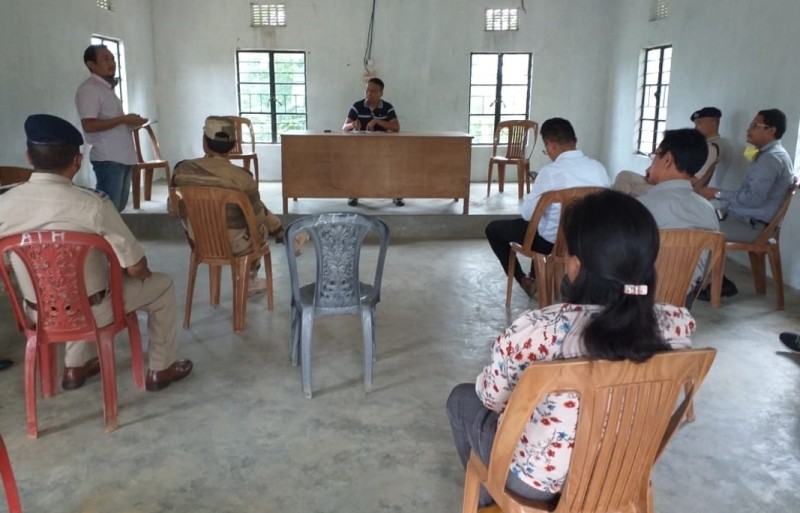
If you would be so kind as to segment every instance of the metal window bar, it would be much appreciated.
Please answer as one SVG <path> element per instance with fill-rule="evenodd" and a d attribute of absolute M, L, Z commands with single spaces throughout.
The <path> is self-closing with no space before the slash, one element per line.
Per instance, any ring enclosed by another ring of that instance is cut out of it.
<path fill-rule="evenodd" d="M 113 11 L 113 8 L 111 0 L 97 0 L 96 4 L 99 8 L 110 11 Z"/>
<path fill-rule="evenodd" d="M 650 21 L 652 22 L 669 18 L 670 8 L 670 0 L 653 0 L 654 2 Z"/>
<path fill-rule="evenodd" d="M 640 114 L 639 129 L 637 141 L 638 154 L 648 155 L 656 150 L 658 140 L 659 128 L 665 124 L 667 107 L 669 82 L 665 78 L 664 67 L 666 50 L 671 49 L 671 45 L 646 49 L 643 73 L 643 82 L 642 97 L 640 107 Z M 647 77 L 654 73 L 650 66 L 651 62 L 656 63 L 658 68 L 655 74 L 656 82 L 649 82 Z M 649 88 L 654 88 L 653 95 L 655 101 L 654 105 L 647 105 L 648 94 Z M 652 122 L 652 129 L 649 140 L 646 137 L 645 123 Z M 646 117 L 645 112 L 647 107 L 652 107 L 654 112 L 652 117 Z M 650 58 L 653 53 L 658 55 L 657 59 Z"/>
<path fill-rule="evenodd" d="M 265 26 L 278 27 L 286 27 L 286 19 L 285 4 L 265 4 L 251 3 L 251 27 L 261 27 Z"/>
<path fill-rule="evenodd" d="M 498 125 L 504 118 L 509 119 L 522 117 L 528 120 L 530 107 L 531 81 L 531 54 L 520 54 L 498 53 L 498 59 L 496 79 L 494 84 L 482 84 L 478 82 L 471 82 L 470 87 L 484 85 L 495 85 L 495 97 L 492 103 L 494 108 L 491 140 L 482 142 L 476 142 L 473 144 L 492 144 L 493 140 L 493 135 L 496 130 Z M 508 55 L 527 55 L 526 74 L 526 91 L 525 112 L 503 112 L 504 103 L 503 100 L 503 89 L 509 85 L 504 82 L 503 73 L 504 57 Z M 474 114 L 470 111 L 469 120 L 488 116 L 485 114 Z M 480 53 L 475 53 L 471 55 L 480 55 Z M 468 127 L 473 124 L 468 122 Z"/>
<path fill-rule="evenodd" d="M 485 12 L 485 31 L 514 31 L 518 30 L 518 9 L 514 8 L 507 8 L 501 9 L 487 8 Z"/>

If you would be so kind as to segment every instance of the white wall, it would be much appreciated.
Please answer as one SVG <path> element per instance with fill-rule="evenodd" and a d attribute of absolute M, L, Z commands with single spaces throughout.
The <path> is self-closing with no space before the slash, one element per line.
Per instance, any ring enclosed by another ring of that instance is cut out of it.
<path fill-rule="evenodd" d="M 46 113 L 63 117 L 79 127 L 79 121 L 73 98 L 77 87 L 89 75 L 81 57 L 93 34 L 99 34 L 123 40 L 127 58 L 128 97 L 131 111 L 147 114 L 156 111 L 156 98 L 153 92 L 153 60 L 151 6 L 150 1 L 118 0 L 114 1 L 115 13 L 96 8 L 96 0 L 0 0 L 0 60 L 2 72 L 0 83 L 0 150 L 0 162 L 7 165 L 25 165 L 25 138 L 23 128 L 25 118 L 32 113 Z M 94 178 L 87 158 L 77 181 L 88 185 L 94 183 Z"/>
<path fill-rule="evenodd" d="M 574 123 L 584 150 L 595 155 L 601 150 L 609 72 L 606 51 L 613 35 L 606 29 L 613 18 L 614 1 L 574 0 L 568 2 L 528 1 L 517 33 L 488 33 L 483 30 L 484 3 L 455 0 L 378 0 L 372 53 L 376 74 L 386 82 L 385 98 L 395 105 L 404 131 L 467 131 L 470 51 L 533 51 L 532 118 L 539 120 L 563 115 Z M 287 28 L 274 29 L 249 27 L 249 0 L 227 0 L 224 12 L 216 0 L 156 0 L 153 5 L 155 46 L 160 49 L 156 61 L 156 92 L 159 102 L 162 150 L 171 161 L 198 156 L 201 151 L 201 129 L 205 115 L 236 113 L 235 48 L 307 51 L 308 129 L 340 129 L 351 103 L 363 95 L 363 58 L 371 4 L 371 0 L 286 0 Z M 280 180 L 280 146 L 264 145 L 259 147 L 262 180 Z M 479 148 L 473 152 L 473 180 L 485 180 L 489 149 Z M 517 1 L 492 2 L 492 7 L 519 6 Z M 545 160 L 538 150 L 533 163 L 537 169 Z"/>
<path fill-rule="evenodd" d="M 720 132 L 732 149 L 733 162 L 729 169 L 720 168 L 721 187 L 736 188 L 747 167 L 741 154 L 744 148 L 747 126 L 758 110 L 775 107 L 785 112 L 789 121 L 783 143 L 792 156 L 798 151 L 798 124 L 800 120 L 800 59 L 797 23 L 800 18 L 800 3 L 795 0 L 771 0 L 767 2 L 753 2 L 749 0 L 719 0 L 713 1 L 671 0 L 670 19 L 649 23 L 650 1 L 621 0 L 612 31 L 615 35 L 609 101 L 608 131 L 604 146 L 607 153 L 602 155 L 613 175 L 622 169 L 644 170 L 649 163 L 648 159 L 634 155 L 634 142 L 639 55 L 643 48 L 665 44 L 673 44 L 673 55 L 667 128 L 693 126 L 688 117 L 697 108 L 711 104 L 722 110 Z M 794 201 L 782 229 L 782 249 L 784 280 L 795 287 L 800 287 L 800 201 Z"/>

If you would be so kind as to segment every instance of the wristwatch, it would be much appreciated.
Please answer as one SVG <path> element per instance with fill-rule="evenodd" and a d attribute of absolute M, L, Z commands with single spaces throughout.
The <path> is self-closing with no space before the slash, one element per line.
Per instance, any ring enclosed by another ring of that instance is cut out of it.
<path fill-rule="evenodd" d="M 718 200 L 720 200 L 722 195 L 722 191 L 721 190 L 717 190 L 714 194 L 714 198 Z"/>

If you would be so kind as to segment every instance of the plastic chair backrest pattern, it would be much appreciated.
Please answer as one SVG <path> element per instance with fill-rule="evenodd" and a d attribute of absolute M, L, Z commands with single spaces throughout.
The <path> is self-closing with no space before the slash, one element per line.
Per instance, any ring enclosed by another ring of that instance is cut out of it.
<path fill-rule="evenodd" d="M 545 192 L 539 200 L 528 225 L 522 245 L 514 243 L 511 244 L 512 251 L 510 256 L 506 300 L 506 306 L 510 305 L 511 294 L 517 253 L 532 259 L 536 271 L 539 307 L 543 308 L 552 304 L 560 297 L 560 283 L 565 271 L 566 242 L 562 227 L 567 205 L 571 202 L 590 194 L 606 190 L 601 187 L 575 187 Z M 531 249 L 540 221 L 549 207 L 554 204 L 561 204 L 559 226 L 553 249 L 549 255 L 543 255 L 535 252 Z"/>
<path fill-rule="evenodd" d="M 110 244 L 99 234 L 65 231 L 38 231 L 11 235 L 0 239 L 0 271 L 18 325 L 25 333 L 27 340 L 25 369 L 26 379 L 26 401 L 28 405 L 28 432 L 30 437 L 36 438 L 35 389 L 34 378 L 37 349 L 41 375 L 43 396 L 53 396 L 56 366 L 56 352 L 51 350 L 50 344 L 82 340 L 96 340 L 101 361 L 101 377 L 103 388 L 106 431 L 116 429 L 116 385 L 113 343 L 113 334 L 125 328 L 129 330 L 134 381 L 138 389 L 144 389 L 144 376 L 140 336 L 135 311 L 126 316 L 124 307 L 121 266 Z M 109 326 L 97 327 L 85 282 L 85 262 L 90 251 L 100 251 L 109 262 L 109 289 L 114 320 Z M 11 269 L 3 256 L 10 254 L 9 263 L 19 262 L 28 276 L 17 276 L 18 280 L 28 279 L 35 293 L 36 305 L 36 320 L 31 320 L 22 307 L 23 299 L 17 292 L 11 279 Z"/>
<path fill-rule="evenodd" d="M 504 157 L 508 159 L 522 159 L 529 160 L 538 140 L 538 122 L 531 120 L 509 120 L 507 121 L 501 121 L 496 128 L 493 141 L 492 156 L 498 156 L 498 148 L 501 143 L 502 133 L 505 129 L 508 133 L 505 145 L 505 153 Z M 530 132 L 533 132 L 533 140 L 532 144 L 528 145 Z"/>
<path fill-rule="evenodd" d="M 780 248 L 780 229 L 784 218 L 796 193 L 798 186 L 798 179 L 796 175 L 786 193 L 783 201 L 770 222 L 763 230 L 756 240 L 751 243 L 734 241 L 726 241 L 726 251 L 748 251 L 751 265 L 756 292 L 763 296 L 766 292 L 766 270 L 764 260 L 765 255 L 769 255 L 771 268 L 776 289 L 776 301 L 778 310 L 783 310 L 785 305 Z"/>
<path fill-rule="evenodd" d="M 691 287 L 698 264 L 703 256 L 707 253 L 708 257 L 703 267 L 703 281 L 723 264 L 725 253 L 725 236 L 721 232 L 693 229 L 661 229 L 660 234 L 660 249 L 655 263 L 656 273 L 656 283 L 655 300 L 662 303 L 666 303 L 681 307 L 686 306 L 687 293 Z"/>
<path fill-rule="evenodd" d="M 685 416 L 686 410 L 710 369 L 717 351 L 713 349 L 663 351 L 642 364 L 626 361 L 592 361 L 584 358 L 531 364 L 518 383 L 508 404 L 495 438 L 488 467 L 473 453 L 467 466 L 463 513 L 477 512 L 479 485 L 484 485 L 503 512 L 616 512 L 621 511 L 654 512 L 650 475 L 654 465 Z M 504 490 L 512 457 L 525 427 L 537 407 L 547 394 L 559 391 L 575 391 L 580 396 L 580 408 L 575 441 L 566 482 L 557 506 L 520 499 Z M 688 383 L 688 393 L 679 403 L 679 395 Z"/>
<path fill-rule="evenodd" d="M 33 171 L 32 169 L 12 166 L 0 166 L 0 186 L 4 186 L 27 181 L 30 177 Z"/>

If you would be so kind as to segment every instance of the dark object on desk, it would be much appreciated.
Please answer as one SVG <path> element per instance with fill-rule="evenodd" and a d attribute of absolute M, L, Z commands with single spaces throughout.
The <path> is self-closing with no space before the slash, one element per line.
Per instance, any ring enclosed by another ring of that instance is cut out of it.
<path fill-rule="evenodd" d="M 6 370 L 12 366 L 14 362 L 12 360 L 8 359 L 0 359 L 0 371 Z"/>
<path fill-rule="evenodd" d="M 324 130 L 324 133 L 331 133 L 332 131 L 328 129 L 329 130 Z"/>

